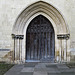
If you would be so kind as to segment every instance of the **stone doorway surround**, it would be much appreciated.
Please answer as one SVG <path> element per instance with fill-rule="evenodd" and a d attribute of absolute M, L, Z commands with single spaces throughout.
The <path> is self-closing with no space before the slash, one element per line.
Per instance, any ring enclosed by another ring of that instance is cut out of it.
<path fill-rule="evenodd" d="M 67 24 L 64 19 L 64 18 L 60 12 L 52 5 L 42 1 L 38 1 L 38 2 L 32 4 L 24 9 L 21 14 L 20 14 L 16 20 L 16 21 L 13 27 L 12 34 L 17 35 L 24 35 L 24 38 L 22 39 L 23 40 L 15 39 L 15 49 L 14 47 L 12 48 L 16 51 L 14 52 L 15 54 L 14 59 L 15 61 L 19 60 L 20 61 L 25 62 L 26 50 L 26 31 L 29 24 L 36 16 L 41 15 L 45 16 L 52 24 L 54 28 L 55 34 L 55 62 L 61 62 L 70 61 L 70 39 L 66 40 L 68 39 L 58 39 L 57 36 L 62 35 L 61 37 L 63 37 L 63 35 L 71 34 L 69 32 L 69 30 Z"/>

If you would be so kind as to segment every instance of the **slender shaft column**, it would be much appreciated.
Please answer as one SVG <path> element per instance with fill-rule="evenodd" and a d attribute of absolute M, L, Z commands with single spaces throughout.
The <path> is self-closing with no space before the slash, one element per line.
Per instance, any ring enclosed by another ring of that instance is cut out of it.
<path fill-rule="evenodd" d="M 19 39 L 19 61 L 22 62 L 22 41 L 23 40 Z"/>
<path fill-rule="evenodd" d="M 67 45 L 66 39 L 64 39 L 64 61 L 67 61 L 67 49 L 66 45 Z"/>
<path fill-rule="evenodd" d="M 61 40 L 61 62 L 65 61 L 64 60 L 64 47 L 63 49 L 64 40 Z"/>
<path fill-rule="evenodd" d="M 20 40 L 20 61 L 22 61 L 22 40 Z"/>
<path fill-rule="evenodd" d="M 60 47 L 61 45 L 60 52 L 60 63 L 62 60 L 62 40 L 60 40 L 60 45 L 61 43 Z"/>
<path fill-rule="evenodd" d="M 64 61 L 70 61 L 70 52 L 68 48 L 70 47 L 67 45 L 67 41 L 70 41 L 68 40 L 70 36 L 70 34 L 60 34 L 62 35 L 57 35 L 57 37 L 61 42 L 61 46 L 60 57 L 60 61 L 62 61 L 61 56 L 63 56 Z M 62 41 L 63 39 L 63 43 L 62 45 Z M 69 45 L 69 42 L 68 43 Z M 62 50 L 62 48 L 63 48 L 63 49 Z M 63 52 L 62 53 L 62 51 L 63 51 Z"/>
<path fill-rule="evenodd" d="M 15 37 L 14 39 L 14 48 L 13 57 L 13 61 L 15 61 Z"/>
<path fill-rule="evenodd" d="M 20 59 L 20 38 L 19 40 L 19 61 Z"/>
<path fill-rule="evenodd" d="M 13 62 L 15 62 L 16 63 L 15 61 L 17 61 L 17 60 L 22 60 L 22 42 L 21 39 L 23 39 L 24 38 L 24 35 L 15 35 L 15 34 L 12 34 L 12 37 L 14 40 Z M 17 63 L 19 63 L 17 62 Z"/>
<path fill-rule="evenodd" d="M 15 62 L 17 59 L 17 39 L 15 39 L 15 50 L 14 48 L 15 54 Z"/>
<path fill-rule="evenodd" d="M 19 60 L 19 39 L 17 39 L 17 50 L 16 54 L 17 56 L 17 60 Z"/>

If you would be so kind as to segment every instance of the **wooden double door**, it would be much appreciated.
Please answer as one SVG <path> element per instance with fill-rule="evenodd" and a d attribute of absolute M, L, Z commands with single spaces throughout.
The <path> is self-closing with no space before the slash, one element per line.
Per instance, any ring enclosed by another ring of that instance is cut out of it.
<path fill-rule="evenodd" d="M 55 54 L 55 35 L 54 37 L 55 33 L 54 35 L 54 30 L 51 23 L 50 22 L 47 18 L 41 15 L 40 15 L 36 17 L 30 22 L 30 23 L 27 29 L 26 36 L 26 61 L 29 62 L 54 62 Z"/>

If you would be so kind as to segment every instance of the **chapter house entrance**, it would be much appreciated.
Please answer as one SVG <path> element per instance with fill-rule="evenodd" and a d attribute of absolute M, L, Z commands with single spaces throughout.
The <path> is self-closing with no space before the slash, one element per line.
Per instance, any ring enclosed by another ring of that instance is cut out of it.
<path fill-rule="evenodd" d="M 55 54 L 55 36 L 53 27 L 49 20 L 45 17 L 41 15 L 39 15 L 33 19 L 30 23 L 27 29 L 26 36 L 26 61 L 29 62 L 54 62 Z"/>

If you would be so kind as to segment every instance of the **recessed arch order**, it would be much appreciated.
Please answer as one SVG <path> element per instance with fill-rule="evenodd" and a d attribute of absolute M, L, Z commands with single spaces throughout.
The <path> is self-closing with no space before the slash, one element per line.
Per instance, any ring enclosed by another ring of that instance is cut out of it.
<path fill-rule="evenodd" d="M 22 42 L 22 60 L 25 60 L 25 56 L 26 46 L 26 31 L 29 24 L 36 16 L 41 15 L 45 16 L 52 24 L 55 32 L 55 51 L 56 51 L 61 48 L 59 47 L 60 45 L 57 39 L 57 35 L 60 34 L 69 34 L 69 30 L 67 25 L 61 13 L 52 5 L 42 1 L 38 1 L 38 2 L 32 4 L 23 10 L 21 14 L 20 14 L 16 20 L 16 21 L 13 27 L 12 33 L 16 35 L 24 35 L 24 38 Z"/>

